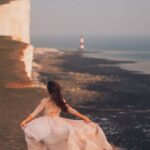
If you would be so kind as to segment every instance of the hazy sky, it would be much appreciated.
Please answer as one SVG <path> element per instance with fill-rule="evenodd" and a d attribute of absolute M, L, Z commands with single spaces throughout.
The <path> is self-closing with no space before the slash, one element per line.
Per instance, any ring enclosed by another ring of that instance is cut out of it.
<path fill-rule="evenodd" d="M 50 35 L 48 36 L 55 35 L 80 35 L 81 33 L 85 34 L 96 35 L 125 35 L 129 36 L 131 35 L 136 36 L 134 35 L 150 36 L 150 0 L 31 0 L 31 34 L 34 35 Z"/>

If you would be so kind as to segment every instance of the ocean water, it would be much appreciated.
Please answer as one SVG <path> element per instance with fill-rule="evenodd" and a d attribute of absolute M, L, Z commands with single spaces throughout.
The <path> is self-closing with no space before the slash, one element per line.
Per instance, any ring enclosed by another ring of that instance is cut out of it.
<path fill-rule="evenodd" d="M 85 48 L 86 46 L 85 53 L 83 53 L 83 57 L 101 58 L 116 60 L 125 60 L 134 61 L 137 63 L 127 64 L 121 64 L 120 67 L 121 67 L 128 70 L 140 72 L 148 74 L 150 74 L 150 37 L 107 37 L 89 36 L 85 36 Z M 79 49 L 79 42 L 80 36 L 63 36 L 47 37 L 49 36 L 41 37 L 33 37 L 32 35 L 31 42 L 35 47 L 37 47 L 56 48 L 66 50 L 74 51 Z"/>

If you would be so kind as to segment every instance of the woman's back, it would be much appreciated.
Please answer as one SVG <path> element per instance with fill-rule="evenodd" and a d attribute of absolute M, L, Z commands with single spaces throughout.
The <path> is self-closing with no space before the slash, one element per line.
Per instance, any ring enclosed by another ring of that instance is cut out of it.
<path fill-rule="evenodd" d="M 107 140 L 103 131 L 98 124 L 93 123 L 88 117 L 80 113 L 71 107 L 62 96 L 60 87 L 58 83 L 54 81 L 48 81 L 47 87 L 50 97 L 48 98 L 43 98 L 36 108 L 26 119 L 22 121 L 21 125 L 23 128 L 28 146 L 28 150 L 50 149 L 53 150 L 68 150 L 81 149 L 85 150 L 89 149 L 100 150 L 113 150 L 113 149 Z M 65 112 L 67 112 L 73 115 L 82 119 L 83 120 L 75 120 L 67 118 L 61 117 L 56 117 L 59 116 L 61 110 Z M 44 111 L 45 116 L 34 119 L 33 118 L 37 116 L 40 112 L 42 112 Z"/>
<path fill-rule="evenodd" d="M 45 98 L 44 100 L 45 102 L 44 115 L 49 116 L 59 116 L 61 111 L 61 107 L 60 109 L 56 104 L 57 103 L 55 103 L 51 100 L 49 98 Z"/>

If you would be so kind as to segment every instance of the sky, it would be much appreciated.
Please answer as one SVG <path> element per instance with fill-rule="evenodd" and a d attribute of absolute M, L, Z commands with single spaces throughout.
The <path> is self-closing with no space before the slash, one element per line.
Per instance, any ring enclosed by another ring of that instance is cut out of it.
<path fill-rule="evenodd" d="M 73 35 L 78 35 L 82 34 L 94 36 L 150 36 L 150 0 L 31 0 L 31 36 L 50 36 Z"/>

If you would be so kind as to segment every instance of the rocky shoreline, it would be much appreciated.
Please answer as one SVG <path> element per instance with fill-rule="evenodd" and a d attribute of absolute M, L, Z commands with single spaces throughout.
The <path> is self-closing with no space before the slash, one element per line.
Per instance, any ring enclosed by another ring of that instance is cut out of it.
<path fill-rule="evenodd" d="M 82 113 L 87 115 L 94 121 L 100 124 L 104 130 L 110 142 L 120 147 L 124 147 L 129 150 L 148 150 L 150 146 L 148 140 L 150 136 L 149 118 L 150 112 L 149 105 L 150 107 L 150 92 L 149 94 L 150 86 L 150 76 L 148 75 L 139 74 L 129 71 L 124 70 L 116 66 L 115 64 L 120 64 L 125 62 L 102 59 L 97 59 L 82 57 L 82 53 L 74 52 L 69 52 L 62 50 L 61 51 L 54 49 L 42 49 L 42 54 L 40 49 L 34 49 L 33 75 L 33 85 L 24 87 L 23 84 L 14 88 L 3 86 L 8 83 L 3 81 L 14 80 L 8 70 L 7 70 L 1 74 L 2 81 L 0 87 L 1 92 L 0 97 L 0 103 L 1 107 L 0 112 L 0 123 L 0 141 L 1 149 L 22 150 L 26 150 L 26 145 L 23 132 L 19 125 L 21 120 L 25 118 L 35 107 L 41 99 L 42 97 L 49 96 L 45 89 L 45 83 L 49 80 L 56 80 L 60 83 L 64 97 L 75 107 Z M 3 66 L 3 61 L 0 62 L 3 69 L 10 67 L 10 64 Z M 73 118 L 65 113 L 61 115 Z"/>
<path fill-rule="evenodd" d="M 40 68 L 36 67 L 34 69 L 38 74 L 40 82 L 43 83 L 47 82 L 49 80 L 57 80 L 61 85 L 64 97 L 71 103 L 77 107 L 80 111 L 88 115 L 95 121 L 102 125 L 107 134 L 109 139 L 116 145 L 122 147 L 126 147 L 127 149 L 138 150 L 142 149 L 147 150 L 149 146 L 148 139 L 150 135 L 150 129 L 147 123 L 149 120 L 148 116 L 150 113 L 150 92 L 149 94 L 150 86 L 150 75 L 138 74 L 137 72 L 124 70 L 117 66 L 118 64 L 127 63 L 131 63 L 133 62 L 121 61 L 116 61 L 104 59 L 99 59 L 83 57 L 81 52 L 74 52 L 60 51 L 61 53 L 52 52 L 48 52 L 41 55 L 37 54 L 35 49 L 35 55 L 34 63 L 43 67 Z"/>

